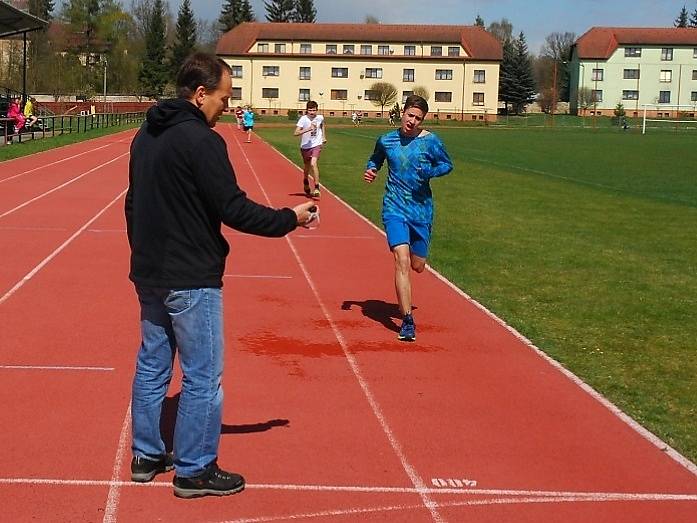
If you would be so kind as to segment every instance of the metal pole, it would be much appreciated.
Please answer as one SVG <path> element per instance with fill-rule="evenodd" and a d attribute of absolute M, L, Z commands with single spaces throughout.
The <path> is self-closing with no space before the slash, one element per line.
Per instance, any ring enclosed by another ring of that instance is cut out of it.
<path fill-rule="evenodd" d="M 23 34 L 23 84 L 22 103 L 25 104 L 27 99 L 27 91 L 26 87 L 27 73 L 27 34 L 25 31 Z"/>
<path fill-rule="evenodd" d="M 107 62 L 106 58 L 103 62 L 104 69 L 103 82 L 103 87 L 104 105 L 103 112 L 106 112 L 107 94 Z"/>
<path fill-rule="evenodd" d="M 556 98 L 557 94 L 556 95 L 557 77 L 557 62 L 555 58 L 554 62 L 553 75 L 552 97 L 551 118 L 551 126 L 554 127 L 554 118 L 556 102 Z"/>
<path fill-rule="evenodd" d="M 643 118 L 642 130 L 642 134 L 645 134 L 646 126 L 646 117 L 647 109 L 646 105 L 644 105 Z"/>

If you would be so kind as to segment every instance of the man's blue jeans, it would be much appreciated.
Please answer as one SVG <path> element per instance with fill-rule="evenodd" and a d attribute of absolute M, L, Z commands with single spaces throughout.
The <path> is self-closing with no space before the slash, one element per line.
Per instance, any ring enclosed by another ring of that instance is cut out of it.
<path fill-rule="evenodd" d="M 132 392 L 133 455 L 147 458 L 157 458 L 165 454 L 165 446 L 160 431 L 160 421 L 164 399 L 171 379 L 174 356 L 178 350 L 183 377 L 174 434 L 174 463 L 177 477 L 191 477 L 197 475 L 210 463 L 216 459 L 220 435 L 223 392 L 221 383 L 224 351 L 222 305 L 222 290 L 218 288 L 206 288 L 178 290 L 136 286 L 141 308 L 141 327 L 142 341 L 138 356 Z"/>

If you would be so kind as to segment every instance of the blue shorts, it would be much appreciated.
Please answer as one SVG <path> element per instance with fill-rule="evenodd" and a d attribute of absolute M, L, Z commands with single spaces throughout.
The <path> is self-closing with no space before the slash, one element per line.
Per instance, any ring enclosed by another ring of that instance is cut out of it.
<path fill-rule="evenodd" d="M 404 218 L 395 216 L 385 216 L 383 222 L 389 247 L 391 249 L 398 245 L 405 244 L 410 246 L 411 253 L 422 258 L 427 258 L 431 236 L 431 223 L 425 223 L 411 222 Z"/>

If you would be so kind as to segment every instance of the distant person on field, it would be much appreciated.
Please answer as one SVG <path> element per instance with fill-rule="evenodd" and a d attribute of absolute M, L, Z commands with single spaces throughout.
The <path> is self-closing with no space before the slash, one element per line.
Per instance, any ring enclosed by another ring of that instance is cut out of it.
<path fill-rule="evenodd" d="M 27 128 L 31 128 L 39 119 L 34 115 L 34 104 L 36 101 L 34 97 L 29 97 L 25 105 L 23 113 L 26 120 L 25 124 Z"/>
<path fill-rule="evenodd" d="M 254 121 L 255 115 L 250 106 L 247 106 L 243 113 L 243 129 L 247 134 L 247 138 L 246 142 L 251 144 L 251 137 L 254 125 Z"/>
<path fill-rule="evenodd" d="M 352 113 L 352 117 L 351 117 L 353 125 L 356 126 L 358 125 L 358 116 L 356 112 L 355 111 Z"/>
<path fill-rule="evenodd" d="M 318 162 L 321 153 L 322 147 L 326 142 L 326 129 L 323 115 L 317 114 L 318 109 L 318 105 L 316 101 L 308 101 L 306 105 L 306 114 L 301 117 L 298 121 L 294 133 L 295 136 L 300 136 L 300 151 L 304 163 L 303 172 L 303 180 L 304 192 L 307 197 L 320 198 L 320 178 Z M 311 176 L 314 182 L 314 189 L 311 188 L 309 178 Z"/>
<path fill-rule="evenodd" d="M 359 112 L 357 114 L 357 126 L 360 126 L 362 121 L 362 114 L 363 113 Z"/>
<path fill-rule="evenodd" d="M 448 174 L 452 171 L 453 165 L 443 143 L 437 135 L 420 127 L 428 111 L 428 105 L 425 99 L 417 95 L 410 95 L 405 102 L 400 128 L 379 136 L 364 173 L 364 180 L 371 184 L 376 178 L 377 172 L 387 160 L 388 172 L 383 200 L 382 217 L 389 247 L 394 256 L 395 286 L 398 303 L 403 319 L 398 338 L 404 341 L 415 341 L 415 324 L 412 314 L 412 300 L 410 276 L 410 269 L 420 273 L 424 270 L 429 249 L 433 219 L 433 206 L 430 179 Z"/>
<path fill-rule="evenodd" d="M 241 106 L 238 105 L 235 110 L 234 113 L 236 118 L 237 124 L 238 129 L 241 130 L 243 129 L 243 119 L 244 111 Z"/>
<path fill-rule="evenodd" d="M 217 464 L 221 424 L 223 392 L 224 342 L 222 284 L 229 246 L 221 231 L 222 224 L 245 233 L 271 237 L 281 237 L 310 221 L 313 201 L 291 208 L 275 209 L 253 202 L 238 185 L 223 138 L 212 129 L 228 104 L 232 88 L 229 65 L 212 55 L 197 52 L 186 59 L 178 73 L 176 83 L 179 98 L 160 102 L 149 110 L 145 121 L 132 142 L 129 169 L 129 185 L 125 200 L 125 213 L 131 258 L 129 278 L 134 282 L 140 305 L 141 341 L 132 388 L 132 443 L 131 480 L 148 483 L 159 473 L 175 468 L 174 495 L 185 498 L 232 494 L 243 490 L 246 482 L 241 475 L 224 471 Z M 174 358 L 178 354 L 183 378 L 174 433 L 173 456 L 168 454 L 160 430 L 163 404 L 172 376 Z"/>

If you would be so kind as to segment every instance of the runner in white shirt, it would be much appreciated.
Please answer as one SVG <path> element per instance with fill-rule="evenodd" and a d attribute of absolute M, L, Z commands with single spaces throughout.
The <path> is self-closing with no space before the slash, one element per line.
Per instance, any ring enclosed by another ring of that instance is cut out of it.
<path fill-rule="evenodd" d="M 317 115 L 318 105 L 316 101 L 308 101 L 306 105 L 306 114 L 301 117 L 298 121 L 294 133 L 295 136 L 301 136 L 300 149 L 304 164 L 303 175 L 303 182 L 305 195 L 309 197 L 320 198 L 320 177 L 319 173 L 318 162 L 322 147 L 326 142 L 326 129 L 323 115 Z M 314 181 L 314 190 L 311 189 L 309 179 L 310 175 Z"/>

